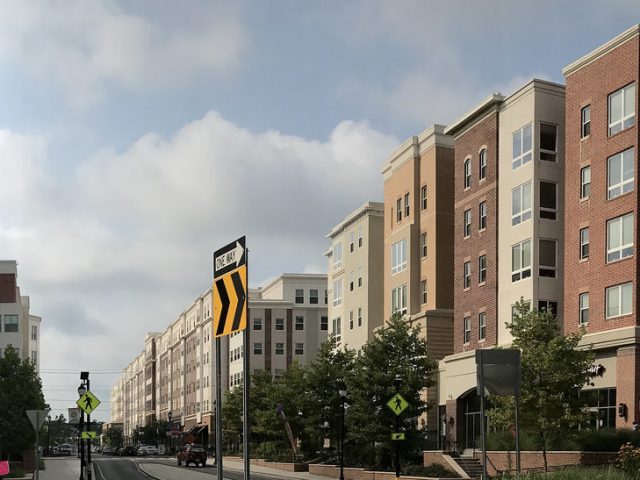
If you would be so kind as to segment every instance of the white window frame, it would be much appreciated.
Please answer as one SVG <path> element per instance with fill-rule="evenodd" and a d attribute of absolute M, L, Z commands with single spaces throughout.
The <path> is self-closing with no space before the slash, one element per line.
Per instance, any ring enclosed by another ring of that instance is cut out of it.
<path fill-rule="evenodd" d="M 486 179 L 487 161 L 487 150 L 488 149 L 484 148 L 480 151 L 479 156 L 479 180 L 483 180 Z"/>
<path fill-rule="evenodd" d="M 427 208 L 427 185 L 423 185 L 421 188 L 421 210 L 426 212 Z"/>
<path fill-rule="evenodd" d="M 263 327 L 262 318 L 259 318 L 255 317 L 257 318 L 253 318 L 253 323 L 252 323 L 254 332 L 255 331 L 262 331 Z"/>
<path fill-rule="evenodd" d="M 407 248 L 407 239 L 402 239 L 392 245 L 391 256 L 391 262 L 392 268 L 391 272 L 393 276 L 394 275 L 406 269 L 408 263 L 407 259 L 408 255 Z"/>
<path fill-rule="evenodd" d="M 589 226 L 580 229 L 579 233 L 580 237 L 580 245 L 579 256 L 580 260 L 585 260 L 589 258 Z M 585 238 L 586 235 L 586 239 Z"/>
<path fill-rule="evenodd" d="M 531 263 L 532 265 L 531 256 L 531 240 L 528 239 L 512 245 L 512 283 L 531 277 Z M 519 265 L 517 269 L 514 263 L 514 253 L 517 253 Z M 528 245 L 529 258 L 525 259 L 525 245 Z"/>
<path fill-rule="evenodd" d="M 471 286 L 471 263 L 470 261 L 466 261 L 463 265 L 463 287 L 465 290 L 470 288 Z"/>
<path fill-rule="evenodd" d="M 606 319 L 614 318 L 626 315 L 630 315 L 633 311 L 633 285 L 631 281 L 627 283 L 606 288 L 605 293 L 605 309 Z M 610 296 L 617 296 L 618 307 L 618 311 L 614 313 L 610 312 L 610 304 L 609 302 Z M 628 291 L 629 297 L 629 310 L 623 311 L 623 294 Z"/>
<path fill-rule="evenodd" d="M 607 175 L 608 199 L 611 200 L 634 190 L 635 186 L 635 154 L 633 147 L 611 156 L 607 160 Z M 612 161 L 619 159 L 620 166 L 619 171 L 620 182 L 613 184 L 611 184 Z M 631 178 L 623 178 L 625 170 L 625 162 L 629 162 L 633 168 Z"/>
<path fill-rule="evenodd" d="M 349 313 L 349 329 L 352 330 L 353 330 L 354 326 L 354 313 L 352 309 Z"/>
<path fill-rule="evenodd" d="M 487 203 L 486 201 L 482 201 L 479 205 L 479 231 L 482 231 L 486 229 L 487 219 Z"/>
<path fill-rule="evenodd" d="M 402 220 L 402 198 L 398 198 L 396 202 L 396 208 L 397 210 L 396 215 L 396 219 L 399 224 Z"/>
<path fill-rule="evenodd" d="M 294 353 L 296 355 L 300 355 L 298 356 L 304 355 L 304 343 L 296 342 L 295 344 Z"/>
<path fill-rule="evenodd" d="M 614 135 L 635 125 L 635 94 L 636 89 L 635 83 L 631 83 L 608 95 L 608 135 L 610 136 Z M 622 116 L 620 118 L 612 119 L 612 105 L 614 98 L 619 95 L 620 101 L 620 111 Z M 633 95 L 633 99 L 631 103 L 633 111 L 625 111 L 626 105 L 627 104 L 626 100 L 628 95 Z"/>
<path fill-rule="evenodd" d="M 479 279 L 479 284 L 482 284 L 486 283 L 487 268 L 486 266 L 487 262 L 486 258 L 486 254 L 478 256 L 478 261 L 479 274 L 478 281 Z"/>
<path fill-rule="evenodd" d="M 479 341 L 482 341 L 486 340 L 486 312 L 480 312 L 478 315 L 478 327 L 479 325 L 478 333 L 478 337 Z"/>
<path fill-rule="evenodd" d="M 275 331 L 284 331 L 285 329 L 285 323 L 284 318 L 280 317 L 277 317 L 275 320 L 274 325 Z"/>
<path fill-rule="evenodd" d="M 579 294 L 579 325 L 587 325 L 589 322 L 589 292 L 584 292 Z M 586 316 L 586 321 L 585 319 Z"/>
<path fill-rule="evenodd" d="M 262 355 L 263 353 L 262 342 L 254 342 L 253 347 L 253 354 L 256 355 Z"/>
<path fill-rule="evenodd" d="M 532 195 L 531 180 L 512 189 L 511 194 L 512 192 L 511 198 L 512 226 L 515 226 L 531 219 L 532 213 Z M 525 189 L 528 189 L 528 194 L 529 204 L 528 208 L 525 208 Z M 517 191 L 520 197 L 519 204 L 515 205 L 518 203 L 514 197 Z"/>
<path fill-rule="evenodd" d="M 607 263 L 615 262 L 627 258 L 632 257 L 634 252 L 634 236 L 635 232 L 634 225 L 634 213 L 631 213 L 608 220 L 606 225 L 607 229 L 607 258 L 606 256 Z M 615 245 L 611 245 L 611 231 L 616 229 L 619 236 L 619 244 Z M 631 243 L 624 243 L 624 238 L 628 228 L 631 229 L 630 235 Z"/>
<path fill-rule="evenodd" d="M 463 211 L 463 237 L 466 238 L 470 237 L 471 233 L 471 209 L 470 209 Z"/>
<path fill-rule="evenodd" d="M 404 203 L 405 213 L 405 217 L 409 217 L 410 213 L 410 194 L 408 193 L 407 192 L 404 196 Z"/>
<path fill-rule="evenodd" d="M 464 317 L 463 320 L 463 343 L 466 344 L 470 343 L 471 339 L 471 317 Z"/>
<path fill-rule="evenodd" d="M 539 197 L 540 210 L 539 215 L 541 219 L 550 220 L 557 220 L 558 206 L 558 184 L 555 182 L 544 180 L 539 180 Z M 542 184 L 546 184 L 553 185 L 555 192 L 555 207 L 542 207 Z"/>
<path fill-rule="evenodd" d="M 340 305 L 342 302 L 342 279 L 337 279 L 339 280 L 334 280 L 333 285 L 333 290 L 332 294 L 333 298 L 333 305 L 334 307 Z"/>
<path fill-rule="evenodd" d="M 332 320 L 332 334 L 334 337 L 338 346 L 341 342 L 341 317 L 337 317 Z"/>
<path fill-rule="evenodd" d="M 590 116 L 590 109 L 591 105 L 590 104 L 581 108 L 581 138 L 585 138 L 589 137 L 590 133 L 590 125 L 591 121 Z"/>
<path fill-rule="evenodd" d="M 403 315 L 407 313 L 406 295 L 406 284 L 401 286 L 397 287 L 392 290 L 392 313 L 399 313 Z"/>
<path fill-rule="evenodd" d="M 464 188 L 465 190 L 471 187 L 471 158 L 466 158 L 463 165 L 464 184 Z"/>
<path fill-rule="evenodd" d="M 274 354 L 277 355 L 284 355 L 285 353 L 285 346 L 284 342 L 276 342 L 274 345 Z"/>
<path fill-rule="evenodd" d="M 427 302 L 427 280 L 423 279 L 422 281 L 421 279 L 421 302 L 422 304 L 426 304 Z"/>
<path fill-rule="evenodd" d="M 580 172 L 581 185 L 580 190 L 580 199 L 585 199 L 590 197 L 591 177 L 591 164 L 582 168 Z"/>
<path fill-rule="evenodd" d="M 362 307 L 358 307 L 358 327 L 362 326 Z"/>
<path fill-rule="evenodd" d="M 546 278 L 556 278 L 556 276 L 558 261 L 557 241 L 553 239 L 543 239 L 541 238 L 538 245 L 539 249 L 538 254 L 539 266 L 539 276 Z M 553 245 L 554 259 L 554 265 L 545 265 L 541 263 L 542 254 L 541 254 L 543 242 Z"/>
<path fill-rule="evenodd" d="M 421 258 L 427 258 L 427 233 L 422 233 L 421 236 Z"/>
<path fill-rule="evenodd" d="M 295 318 L 294 330 L 299 331 L 304 331 L 305 327 L 305 321 L 304 316 L 297 315 Z"/>
<path fill-rule="evenodd" d="M 525 164 L 530 162 L 532 160 L 533 152 L 533 128 L 532 123 L 529 123 L 512 134 L 512 152 L 513 156 L 512 163 L 512 170 L 515 170 Z M 527 150 L 525 150 L 524 140 L 525 138 L 524 132 L 529 129 L 529 145 Z M 518 139 L 520 144 L 520 148 L 517 152 L 515 151 L 516 139 Z"/>
<path fill-rule="evenodd" d="M 340 241 L 333 245 L 332 259 L 333 257 L 333 266 L 334 270 L 338 270 L 343 265 L 342 246 L 342 242 Z"/>

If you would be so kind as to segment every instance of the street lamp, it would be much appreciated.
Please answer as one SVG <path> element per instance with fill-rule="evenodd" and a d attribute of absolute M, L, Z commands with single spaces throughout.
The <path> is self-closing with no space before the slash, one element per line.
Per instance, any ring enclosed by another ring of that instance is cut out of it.
<path fill-rule="evenodd" d="M 48 422 L 47 435 L 47 455 L 51 455 L 50 450 L 51 449 L 50 444 L 50 429 L 51 415 L 47 415 Z"/>
<path fill-rule="evenodd" d="M 169 425 L 169 432 L 170 430 L 169 439 L 169 453 L 171 456 L 172 452 L 172 442 L 173 436 L 172 417 L 172 412 L 170 411 L 167 413 L 167 417 Z"/>
<path fill-rule="evenodd" d="M 344 448 L 345 426 L 344 427 L 345 419 L 345 402 L 347 394 L 347 389 L 339 389 L 341 415 L 340 416 L 340 473 L 339 480 L 344 480 Z"/>

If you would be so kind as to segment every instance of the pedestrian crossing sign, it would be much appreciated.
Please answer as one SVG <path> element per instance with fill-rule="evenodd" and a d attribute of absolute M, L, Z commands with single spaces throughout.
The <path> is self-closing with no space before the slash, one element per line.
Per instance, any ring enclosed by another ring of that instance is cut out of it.
<path fill-rule="evenodd" d="M 394 414 L 399 415 L 408 407 L 408 403 L 398 392 L 387 402 L 387 406 L 392 410 Z"/>
<path fill-rule="evenodd" d="M 76 403 L 88 416 L 92 411 L 96 409 L 101 402 L 98 398 L 89 391 L 85 392 Z"/>
<path fill-rule="evenodd" d="M 84 439 L 93 439 L 97 438 L 97 432 L 93 431 L 85 431 L 81 432 L 81 438 Z"/>
<path fill-rule="evenodd" d="M 401 441 L 405 440 L 405 433 L 403 432 L 395 432 L 391 434 L 391 440 L 394 441 Z"/>

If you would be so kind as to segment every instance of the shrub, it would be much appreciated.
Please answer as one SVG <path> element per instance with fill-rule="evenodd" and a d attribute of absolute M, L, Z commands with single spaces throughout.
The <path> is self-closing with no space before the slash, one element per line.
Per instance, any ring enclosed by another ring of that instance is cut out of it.
<path fill-rule="evenodd" d="M 418 476 L 442 478 L 457 478 L 458 475 L 439 464 L 431 464 L 426 466 L 422 465 L 408 465 L 402 468 L 403 475 L 412 476 Z"/>
<path fill-rule="evenodd" d="M 626 477 L 635 480 L 640 479 L 640 448 L 636 448 L 630 443 L 626 443 L 620 447 L 618 456 L 616 460 L 616 466 L 623 471 Z"/>
<path fill-rule="evenodd" d="M 640 448 L 640 432 L 627 429 L 603 429 L 601 430 L 585 430 L 578 432 L 574 435 L 574 439 L 577 445 L 579 450 L 588 451 L 601 451 L 614 452 L 618 451 L 622 445 L 628 443 Z"/>

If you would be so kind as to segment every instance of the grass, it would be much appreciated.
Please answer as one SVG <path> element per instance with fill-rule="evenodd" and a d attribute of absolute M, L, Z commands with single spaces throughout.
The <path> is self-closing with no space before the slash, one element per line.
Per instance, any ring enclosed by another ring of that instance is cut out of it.
<path fill-rule="evenodd" d="M 612 466 L 604 467 L 585 467 L 567 468 L 562 470 L 554 471 L 548 473 L 538 472 L 518 476 L 493 477 L 497 478 L 531 480 L 581 480 L 585 479 L 592 480 L 628 480 L 624 473 Z"/>

